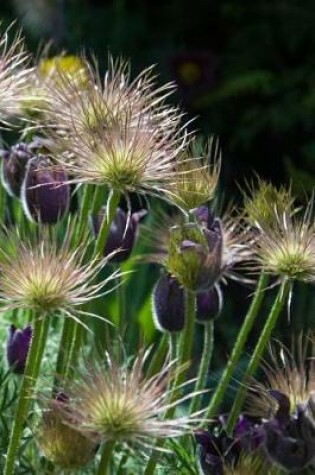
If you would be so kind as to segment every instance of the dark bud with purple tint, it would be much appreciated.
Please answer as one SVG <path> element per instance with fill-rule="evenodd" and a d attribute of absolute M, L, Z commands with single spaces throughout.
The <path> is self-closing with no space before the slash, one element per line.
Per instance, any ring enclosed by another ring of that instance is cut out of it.
<path fill-rule="evenodd" d="M 113 252 L 118 251 L 111 259 L 111 263 L 121 263 L 128 259 L 133 249 L 137 235 L 139 223 L 142 217 L 146 215 L 146 210 L 141 210 L 130 215 L 119 207 L 116 209 L 116 214 L 111 224 L 104 251 L 104 255 L 105 257 Z M 96 236 L 98 234 L 107 209 L 103 207 L 98 215 L 92 217 L 93 230 Z"/>
<path fill-rule="evenodd" d="M 183 289 L 179 284 L 176 279 L 172 278 L 168 273 L 162 273 L 157 282 L 154 288 L 153 293 L 152 306 L 153 304 L 153 315 L 156 327 L 161 331 L 170 332 L 178 332 L 183 330 L 185 322 L 184 313 L 184 293 Z"/>
<path fill-rule="evenodd" d="M 217 284 L 209 290 L 205 292 L 201 292 L 197 293 L 196 300 L 197 307 L 196 308 L 196 318 L 199 323 L 206 323 L 217 318 L 220 314 L 222 310 L 223 302 L 222 293 L 220 288 Z"/>
<path fill-rule="evenodd" d="M 276 391 L 272 396 L 276 399 L 279 407 L 278 411 L 274 417 L 264 424 L 264 430 L 265 436 L 264 440 L 267 453 L 272 460 L 286 470 L 293 471 L 297 470 L 299 471 L 310 467 L 315 461 L 315 424 L 312 407 L 313 403 L 311 395 L 309 402 L 297 405 L 293 413 L 289 412 L 290 402 L 288 397 Z"/>
<path fill-rule="evenodd" d="M 22 202 L 25 213 L 32 221 L 39 222 L 45 224 L 54 224 L 60 220 L 68 210 L 70 197 L 70 187 L 67 183 L 67 177 L 65 171 L 58 165 L 52 164 L 48 157 L 41 155 L 37 155 L 28 162 L 26 173 L 22 188 L 21 195 Z"/>
<path fill-rule="evenodd" d="M 33 155 L 31 147 L 25 143 L 21 142 L 13 146 L 8 150 L 1 150 L 0 155 L 2 160 L 1 171 L 1 177 L 3 185 L 9 195 L 13 196 L 18 197 L 20 196 L 22 184 L 25 176 L 27 163 L 31 159 Z"/>
<path fill-rule="evenodd" d="M 27 326 L 23 329 L 18 329 L 13 325 L 11 325 L 9 331 L 7 342 L 7 358 L 8 364 L 11 370 L 16 373 L 21 374 L 24 372 L 26 362 L 32 336 L 32 329 L 30 325 Z"/>

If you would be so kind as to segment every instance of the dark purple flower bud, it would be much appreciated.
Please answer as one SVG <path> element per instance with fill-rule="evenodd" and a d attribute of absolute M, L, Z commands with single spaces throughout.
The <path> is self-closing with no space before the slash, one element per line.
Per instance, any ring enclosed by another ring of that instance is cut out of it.
<path fill-rule="evenodd" d="M 21 142 L 13 146 L 8 150 L 4 150 L 0 152 L 0 155 L 2 159 L 1 176 L 2 181 L 3 185 L 7 191 L 11 196 L 19 197 L 20 195 L 22 185 L 25 175 L 27 162 L 32 158 L 33 154 L 31 148 L 25 143 Z"/>
<path fill-rule="evenodd" d="M 185 321 L 184 310 L 184 293 L 183 289 L 176 280 L 166 273 L 162 273 L 157 282 L 154 288 L 152 301 L 153 309 L 153 317 L 157 328 L 162 331 L 175 332 L 183 330 Z"/>
<path fill-rule="evenodd" d="M 197 306 L 196 311 L 196 318 L 199 323 L 205 323 L 218 317 L 222 311 L 223 301 L 221 289 L 217 284 L 209 290 L 204 292 L 197 293 L 196 302 Z"/>
<path fill-rule="evenodd" d="M 215 435 L 203 430 L 199 430 L 194 434 L 198 450 L 198 455 L 201 472 L 205 475 L 223 475 L 224 471 L 223 470 L 225 464 L 231 464 L 231 466 L 235 465 L 240 455 L 240 449 L 239 444 L 236 443 L 233 438 L 228 437 L 225 432 L 221 432 L 220 435 Z"/>
<path fill-rule="evenodd" d="M 130 215 L 118 207 L 116 211 L 116 215 L 111 224 L 104 251 L 104 257 L 115 251 L 119 251 L 111 258 L 111 262 L 120 263 L 128 259 L 133 249 L 137 235 L 139 222 L 142 217 L 146 215 L 146 210 L 141 210 Z M 93 232 L 97 235 L 99 231 L 106 211 L 106 207 L 103 207 L 98 215 L 92 217 Z"/>
<path fill-rule="evenodd" d="M 315 423 L 314 419 L 309 412 L 309 403 L 297 405 L 293 413 L 287 412 L 289 400 L 285 395 L 280 396 L 277 390 L 276 399 L 279 405 L 279 409 L 276 415 L 263 425 L 265 437 L 264 440 L 266 450 L 271 459 L 285 469 L 291 471 L 304 469 L 310 466 L 315 460 Z"/>
<path fill-rule="evenodd" d="M 70 197 L 70 187 L 67 181 L 67 177 L 65 171 L 58 165 L 52 165 L 48 158 L 43 155 L 37 155 L 28 162 L 26 173 L 21 192 L 21 197 L 25 213 L 31 220 L 45 224 L 54 224 L 60 220 L 68 210 Z"/>
<path fill-rule="evenodd" d="M 32 329 L 30 325 L 26 326 L 23 330 L 18 329 L 13 325 L 11 325 L 9 331 L 7 342 L 7 358 L 8 364 L 12 371 L 21 375 L 24 371 L 26 362 L 29 348 L 32 336 Z"/>

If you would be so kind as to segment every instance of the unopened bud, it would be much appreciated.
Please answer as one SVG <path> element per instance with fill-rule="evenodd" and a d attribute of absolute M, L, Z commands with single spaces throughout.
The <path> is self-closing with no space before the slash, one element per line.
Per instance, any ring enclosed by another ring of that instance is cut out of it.
<path fill-rule="evenodd" d="M 128 259 L 133 249 L 136 240 L 139 222 L 142 217 L 146 215 L 146 210 L 142 210 L 132 213 L 129 218 L 127 213 L 119 207 L 118 207 L 114 218 L 111 224 L 104 251 L 104 257 L 116 251 L 119 251 L 111 258 L 111 262 L 115 262 L 118 263 L 123 262 Z M 98 234 L 106 211 L 105 207 L 103 207 L 98 215 L 92 217 L 93 230 L 96 235 Z"/>
<path fill-rule="evenodd" d="M 199 323 L 205 323 L 218 317 L 222 311 L 223 301 L 222 294 L 221 290 L 217 284 L 209 290 L 204 292 L 197 293 L 196 300 L 197 305 L 196 312 L 196 318 Z"/>
<path fill-rule="evenodd" d="M 11 325 L 9 331 L 7 342 L 7 358 L 8 364 L 10 368 L 14 372 L 20 374 L 24 372 L 25 367 L 32 336 L 32 329 L 30 325 L 26 326 L 23 330 L 18 329 L 13 325 Z"/>
<path fill-rule="evenodd" d="M 22 184 L 25 176 L 27 163 L 33 156 L 30 148 L 26 143 L 21 142 L 13 146 L 8 150 L 1 151 L 2 162 L 1 171 L 1 175 L 2 183 L 9 195 L 19 197 L 20 195 Z"/>
<path fill-rule="evenodd" d="M 26 173 L 22 188 L 21 197 L 25 213 L 31 220 L 45 224 L 54 224 L 60 220 L 68 210 L 70 195 L 70 187 L 67 181 L 67 177 L 65 171 L 58 165 L 52 165 L 47 157 L 43 155 L 38 155 L 28 162 Z"/>
<path fill-rule="evenodd" d="M 176 332 L 183 330 L 185 321 L 184 300 L 184 293 L 183 289 L 176 280 L 166 273 L 163 273 L 159 278 L 154 288 L 152 301 L 154 322 L 159 331 Z"/>

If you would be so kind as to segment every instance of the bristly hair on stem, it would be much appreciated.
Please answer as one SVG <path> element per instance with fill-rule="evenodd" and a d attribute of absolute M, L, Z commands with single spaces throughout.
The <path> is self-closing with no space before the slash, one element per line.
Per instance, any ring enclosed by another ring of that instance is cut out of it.
<path fill-rule="evenodd" d="M 63 422 L 72 426 L 97 442 L 107 442 L 111 441 L 134 446 L 149 447 L 153 446 L 156 438 L 165 438 L 178 437 L 191 432 L 200 422 L 203 410 L 193 414 L 180 416 L 170 419 L 164 417 L 169 408 L 178 406 L 186 400 L 194 397 L 197 393 L 189 393 L 182 397 L 170 400 L 171 382 L 175 380 L 177 375 L 183 368 L 175 368 L 175 362 L 166 362 L 159 372 L 150 377 L 146 377 L 144 368 L 149 352 L 143 350 L 130 362 L 120 362 L 118 358 L 107 354 L 105 364 L 95 361 L 82 371 L 79 370 L 74 381 L 66 382 L 64 391 L 68 398 L 60 408 Z M 185 386 L 192 382 L 184 382 Z"/>
<path fill-rule="evenodd" d="M 110 258 L 88 260 L 86 251 L 89 243 L 88 237 L 83 238 L 80 245 L 73 249 L 73 226 L 68 226 L 63 241 L 59 242 L 56 231 L 45 227 L 40 227 L 37 235 L 25 238 L 18 230 L 3 230 L 1 236 L 0 261 L 0 301 L 3 309 L 28 309 L 39 311 L 41 315 L 52 313 L 60 314 L 78 320 L 79 316 L 90 315 L 82 310 L 81 306 L 91 300 L 109 292 L 104 290 L 104 286 L 118 276 L 116 271 L 101 282 L 95 283 L 95 278 L 106 264 Z"/>

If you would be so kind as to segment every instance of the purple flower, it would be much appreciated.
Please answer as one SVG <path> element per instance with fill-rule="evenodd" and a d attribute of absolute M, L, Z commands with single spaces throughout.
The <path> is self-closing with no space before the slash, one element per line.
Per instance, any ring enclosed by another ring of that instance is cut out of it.
<path fill-rule="evenodd" d="M 2 150 L 0 154 L 2 159 L 2 171 L 1 176 L 3 185 L 7 191 L 11 196 L 19 197 L 20 195 L 23 180 L 25 176 L 27 163 L 32 158 L 33 154 L 30 146 L 22 142 L 12 146 L 9 150 Z"/>
<path fill-rule="evenodd" d="M 217 423 L 211 426 L 209 431 L 201 430 L 194 433 L 198 449 L 199 463 L 201 468 L 201 472 L 205 475 L 224 475 L 226 467 L 237 467 L 237 466 L 243 455 L 250 454 L 254 455 L 257 449 L 262 446 L 264 436 L 261 427 L 260 421 L 256 421 L 243 415 L 240 415 L 237 422 L 231 437 L 226 434 L 225 429 L 226 417 L 220 417 Z"/>
<path fill-rule="evenodd" d="M 216 285 L 205 292 L 201 292 L 197 293 L 196 302 L 197 305 L 196 310 L 196 318 L 199 323 L 205 323 L 216 318 L 220 315 L 222 309 L 223 301 L 222 294 L 219 286 Z"/>
<path fill-rule="evenodd" d="M 146 210 L 142 210 L 133 213 L 129 216 L 125 211 L 118 207 L 116 211 L 116 214 L 111 224 L 104 251 L 104 257 L 115 251 L 120 251 L 111 258 L 111 262 L 120 263 L 128 259 L 133 249 L 137 234 L 139 222 L 142 217 L 146 215 Z M 103 207 L 98 215 L 92 217 L 92 222 L 94 233 L 97 235 L 100 229 L 105 213 L 105 207 Z"/>
<path fill-rule="evenodd" d="M 309 467 L 315 460 L 315 422 L 314 418 L 315 412 L 315 403 L 311 396 L 307 402 L 302 404 L 298 404 L 293 413 L 290 413 L 290 401 L 286 396 L 278 391 L 273 391 L 272 395 L 277 400 L 278 406 L 278 411 L 274 417 L 264 424 L 264 440 L 265 448 L 270 458 L 286 470 L 301 470 Z"/>
<path fill-rule="evenodd" d="M 67 177 L 63 169 L 58 165 L 52 165 L 44 155 L 37 155 L 28 162 L 26 173 L 22 187 L 21 196 L 24 210 L 27 216 L 32 220 L 46 224 L 54 224 L 60 220 L 68 210 L 70 198 L 70 187 L 67 181 Z"/>
<path fill-rule="evenodd" d="M 24 372 L 26 362 L 32 336 L 32 329 L 30 325 L 27 326 L 23 329 L 18 329 L 13 325 L 11 325 L 8 333 L 7 346 L 7 359 L 9 367 L 11 368 L 13 372 L 20 374 Z"/>
<path fill-rule="evenodd" d="M 152 301 L 154 320 L 158 329 L 162 331 L 174 332 L 183 330 L 185 321 L 184 314 L 184 293 L 183 289 L 176 280 L 166 273 L 162 273 L 157 282 L 154 288 Z"/>

